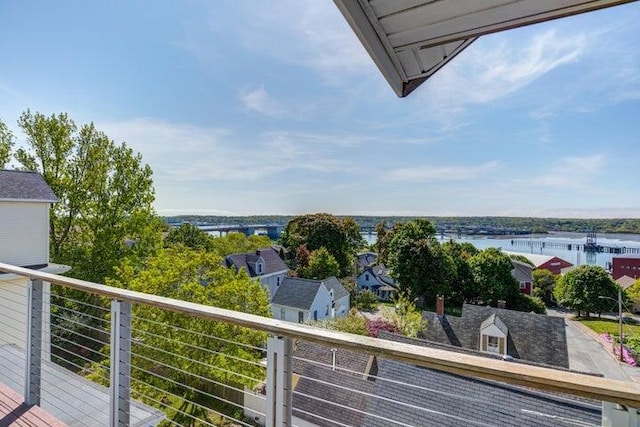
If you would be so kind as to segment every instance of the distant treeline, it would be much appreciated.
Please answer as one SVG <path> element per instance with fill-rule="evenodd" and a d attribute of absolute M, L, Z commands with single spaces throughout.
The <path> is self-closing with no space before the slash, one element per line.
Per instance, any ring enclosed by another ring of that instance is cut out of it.
<path fill-rule="evenodd" d="M 508 229 L 531 233 L 546 233 L 550 231 L 583 232 L 640 234 L 640 218 L 612 219 L 587 219 L 551 218 L 500 217 L 420 217 L 427 219 L 437 226 L 452 230 L 458 229 L 481 228 Z M 286 224 L 295 216 L 275 215 L 231 216 L 212 216 L 182 215 L 180 216 L 163 217 L 169 223 L 176 223 L 189 222 L 193 224 L 224 225 L 277 224 Z M 361 227 L 369 229 L 382 221 L 386 221 L 388 227 L 396 223 L 409 221 L 419 217 L 398 216 L 351 216 Z"/>

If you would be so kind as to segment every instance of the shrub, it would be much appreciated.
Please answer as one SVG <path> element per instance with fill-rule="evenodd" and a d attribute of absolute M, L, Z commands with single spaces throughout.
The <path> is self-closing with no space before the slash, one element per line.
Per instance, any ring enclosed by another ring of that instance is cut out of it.
<path fill-rule="evenodd" d="M 350 314 L 344 317 L 338 317 L 334 319 L 321 322 L 318 323 L 317 326 L 348 333 L 367 336 L 369 333 L 367 326 L 367 322 L 365 318 L 358 314 L 350 311 Z"/>
<path fill-rule="evenodd" d="M 399 333 L 398 327 L 394 324 L 384 319 L 376 319 L 374 320 L 370 320 L 366 322 L 366 326 L 370 336 L 377 338 L 380 331 L 385 331 L 393 333 Z"/>
<path fill-rule="evenodd" d="M 357 307 L 361 310 L 368 311 L 373 309 L 377 306 L 378 300 L 377 296 L 373 292 L 368 290 L 364 290 L 357 295 L 356 298 Z"/>
<path fill-rule="evenodd" d="M 541 298 L 537 297 L 533 297 L 525 294 L 521 294 L 516 300 L 513 309 L 515 310 L 527 312 L 533 312 L 539 314 L 545 314 L 546 308 L 544 303 Z"/>

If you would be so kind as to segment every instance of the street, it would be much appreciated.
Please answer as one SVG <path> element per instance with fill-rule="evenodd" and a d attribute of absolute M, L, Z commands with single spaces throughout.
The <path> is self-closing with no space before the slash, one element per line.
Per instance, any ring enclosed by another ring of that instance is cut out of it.
<path fill-rule="evenodd" d="M 565 317 L 567 342 L 569 357 L 570 369 L 578 371 L 601 374 L 607 378 L 626 381 L 635 381 L 640 382 L 640 368 L 636 368 L 620 362 L 616 360 L 610 351 L 607 351 L 598 335 L 583 325 L 576 321 L 571 320 L 567 314 L 556 310 L 548 309 L 546 314 L 554 316 Z"/>

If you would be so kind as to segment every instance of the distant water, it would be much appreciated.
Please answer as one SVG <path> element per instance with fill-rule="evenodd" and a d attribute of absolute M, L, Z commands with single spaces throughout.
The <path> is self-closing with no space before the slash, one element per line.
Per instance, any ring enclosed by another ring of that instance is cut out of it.
<path fill-rule="evenodd" d="M 576 265 L 588 264 L 587 254 L 583 251 L 568 250 L 551 248 L 530 248 L 519 245 L 512 245 L 511 241 L 540 242 L 563 242 L 583 245 L 586 241 L 586 235 L 582 233 L 560 232 L 553 232 L 548 234 L 511 237 L 499 236 L 463 236 L 459 239 L 446 236 L 437 238 L 442 242 L 452 239 L 459 243 L 467 242 L 472 244 L 479 249 L 484 249 L 492 247 L 525 254 L 530 253 L 557 256 Z M 599 234 L 596 239 L 598 245 L 640 248 L 640 235 L 632 234 Z M 596 253 L 592 264 L 607 268 L 612 261 L 612 257 L 638 257 L 638 255 L 602 253 Z M 361 233 L 369 244 L 375 243 L 378 236 L 374 233 Z"/>

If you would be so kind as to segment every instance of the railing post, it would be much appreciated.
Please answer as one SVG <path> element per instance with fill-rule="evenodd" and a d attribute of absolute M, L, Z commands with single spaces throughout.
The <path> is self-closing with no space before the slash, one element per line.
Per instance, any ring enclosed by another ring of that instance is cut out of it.
<path fill-rule="evenodd" d="M 25 387 L 24 400 L 27 405 L 40 405 L 41 387 L 42 343 L 42 325 L 43 303 L 43 280 L 30 280 L 28 287 L 27 314 L 26 364 Z"/>
<path fill-rule="evenodd" d="M 122 427 L 130 425 L 130 404 L 131 346 L 131 303 L 126 301 L 112 300 L 111 307 L 111 327 L 110 378 L 110 427 Z"/>
<path fill-rule="evenodd" d="M 610 402 L 604 401 L 602 403 L 602 427 L 636 427 L 640 426 L 640 417 L 638 409 L 632 407 L 624 406 Z"/>
<path fill-rule="evenodd" d="M 266 396 L 266 427 L 292 426 L 292 398 L 293 394 L 292 379 L 293 339 L 286 337 L 269 337 L 267 343 L 267 373 Z"/>

